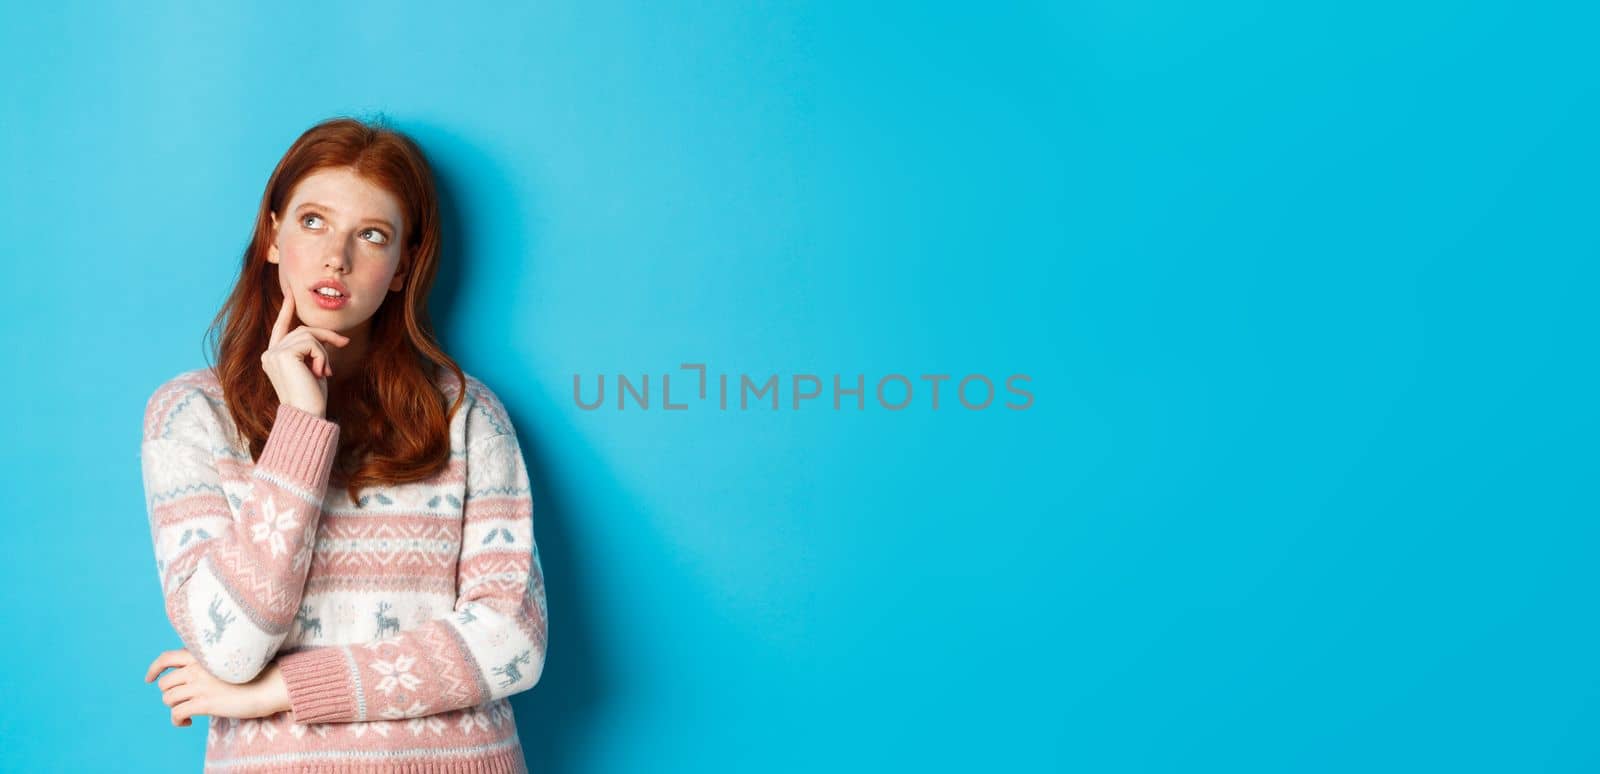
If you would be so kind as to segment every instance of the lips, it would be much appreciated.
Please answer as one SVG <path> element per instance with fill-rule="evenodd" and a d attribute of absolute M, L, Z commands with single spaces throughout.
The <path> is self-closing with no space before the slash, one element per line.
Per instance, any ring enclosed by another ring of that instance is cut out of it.
<path fill-rule="evenodd" d="M 349 292 L 347 288 L 340 282 L 334 279 L 325 279 L 317 282 L 310 287 L 310 291 L 316 296 L 320 298 L 332 298 L 321 293 L 320 289 L 325 287 L 330 288 L 338 293 L 340 298 L 348 298 Z"/>
<path fill-rule="evenodd" d="M 314 304 L 322 308 L 332 310 L 343 308 L 349 301 L 348 291 L 342 283 L 333 279 L 324 279 L 312 285 L 310 291 Z M 341 295 L 335 296 L 324 295 L 319 289 L 321 288 L 330 288 Z"/>

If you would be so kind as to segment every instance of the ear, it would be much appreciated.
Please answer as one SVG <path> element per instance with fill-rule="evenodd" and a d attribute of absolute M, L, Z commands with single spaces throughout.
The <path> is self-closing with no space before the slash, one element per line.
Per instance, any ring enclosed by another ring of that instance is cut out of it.
<path fill-rule="evenodd" d="M 269 247 L 267 258 L 269 263 L 279 263 L 279 255 L 276 243 L 276 238 L 278 227 L 278 222 L 275 212 L 269 212 L 272 226 L 271 232 L 272 238 Z"/>
<path fill-rule="evenodd" d="M 404 282 L 406 278 L 407 265 L 409 262 L 408 257 L 403 257 L 390 283 L 389 290 L 394 291 L 400 291 L 404 286 Z"/>

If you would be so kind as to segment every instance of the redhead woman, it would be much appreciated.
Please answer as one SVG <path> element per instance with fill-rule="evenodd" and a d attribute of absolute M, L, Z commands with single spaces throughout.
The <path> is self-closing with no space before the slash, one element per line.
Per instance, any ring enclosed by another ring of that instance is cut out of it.
<path fill-rule="evenodd" d="M 342 117 L 314 126 L 292 143 L 267 182 L 237 282 L 213 324 L 213 366 L 181 372 L 158 386 L 147 400 L 141 449 L 147 509 L 166 614 L 183 647 L 160 653 L 147 670 L 176 727 L 209 716 L 204 768 L 238 772 L 526 772 L 509 697 L 536 685 L 545 665 L 547 610 L 527 469 L 512 422 L 499 396 L 442 352 L 431 329 L 426 302 L 439 262 L 440 228 L 432 171 L 415 141 L 392 129 Z"/>

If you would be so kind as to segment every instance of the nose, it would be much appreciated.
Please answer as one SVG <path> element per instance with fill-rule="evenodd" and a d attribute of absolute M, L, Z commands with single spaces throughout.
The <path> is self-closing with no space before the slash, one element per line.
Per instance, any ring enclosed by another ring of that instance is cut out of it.
<path fill-rule="evenodd" d="M 325 267 L 343 273 L 347 273 L 350 265 L 350 252 L 353 248 L 347 240 L 337 240 L 325 256 Z"/>

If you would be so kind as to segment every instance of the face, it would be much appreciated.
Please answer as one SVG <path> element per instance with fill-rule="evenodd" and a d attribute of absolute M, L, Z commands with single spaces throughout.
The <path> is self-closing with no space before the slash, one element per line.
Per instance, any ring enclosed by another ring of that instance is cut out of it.
<path fill-rule="evenodd" d="M 285 292 L 294 292 L 296 317 L 305 325 L 347 333 L 363 326 L 384 302 L 389 293 L 403 288 L 403 223 L 399 201 L 386 190 L 358 176 L 348 168 L 322 169 L 302 179 L 292 193 L 283 213 L 272 213 L 273 240 L 268 252 L 268 262 L 277 263 Z M 324 280 L 335 280 L 344 287 L 344 299 L 329 299 L 313 291 L 313 286 Z"/>

